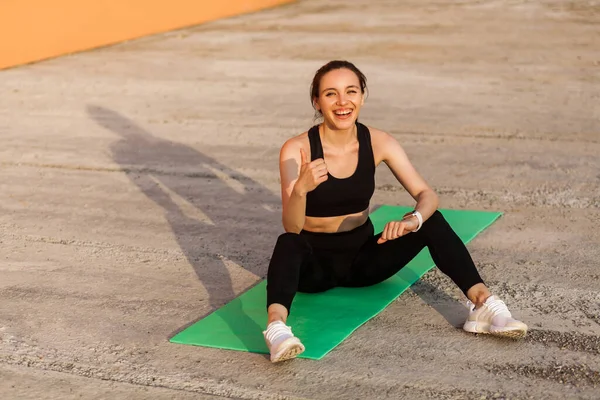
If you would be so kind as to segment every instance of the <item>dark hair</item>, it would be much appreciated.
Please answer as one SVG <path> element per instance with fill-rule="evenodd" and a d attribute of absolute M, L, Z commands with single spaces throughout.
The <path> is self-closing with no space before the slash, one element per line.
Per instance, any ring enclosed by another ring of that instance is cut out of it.
<path fill-rule="evenodd" d="M 367 89 L 366 77 L 353 63 L 343 60 L 333 60 L 322 66 L 316 73 L 310 87 L 310 100 L 314 109 L 314 99 L 319 97 L 321 80 L 324 75 L 333 70 L 342 69 L 347 69 L 355 73 L 360 83 L 361 92 L 364 94 Z M 320 116 L 322 114 L 318 111 L 316 111 L 316 116 Z"/>

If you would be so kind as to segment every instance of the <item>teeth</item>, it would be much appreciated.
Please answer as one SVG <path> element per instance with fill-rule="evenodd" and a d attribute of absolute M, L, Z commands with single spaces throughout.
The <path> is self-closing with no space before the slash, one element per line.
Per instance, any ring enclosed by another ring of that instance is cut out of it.
<path fill-rule="evenodd" d="M 347 110 L 347 111 L 338 112 L 334 112 L 338 115 L 346 115 L 351 113 L 351 110 Z"/>

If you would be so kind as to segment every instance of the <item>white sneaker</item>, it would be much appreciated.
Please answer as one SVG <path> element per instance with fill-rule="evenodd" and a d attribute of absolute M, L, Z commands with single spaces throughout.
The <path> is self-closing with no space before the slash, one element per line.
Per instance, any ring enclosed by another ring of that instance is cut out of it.
<path fill-rule="evenodd" d="M 494 335 L 519 339 L 525 336 L 528 328 L 526 324 L 513 318 L 504 302 L 494 296 L 490 296 L 481 307 L 476 309 L 474 304 L 470 301 L 466 301 L 470 312 L 469 316 L 463 327 L 464 331 L 475 333 L 488 333 Z"/>
<path fill-rule="evenodd" d="M 270 358 L 271 362 L 277 362 L 291 359 L 304 352 L 305 348 L 298 338 L 293 335 L 291 328 L 281 321 L 274 321 L 268 325 L 267 329 L 263 333 L 265 340 L 270 352 Z"/>

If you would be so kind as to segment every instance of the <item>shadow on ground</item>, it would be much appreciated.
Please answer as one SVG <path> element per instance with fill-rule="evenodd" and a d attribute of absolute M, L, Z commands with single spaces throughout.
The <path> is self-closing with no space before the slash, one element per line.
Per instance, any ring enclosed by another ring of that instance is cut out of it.
<path fill-rule="evenodd" d="M 280 200 L 260 184 L 191 147 L 154 136 L 131 120 L 115 111 L 103 107 L 91 105 L 87 107 L 88 115 L 101 126 L 117 135 L 120 139 L 111 146 L 112 156 L 133 183 L 150 199 L 164 210 L 164 214 L 182 251 L 208 293 L 211 312 L 229 302 L 239 294 L 234 291 L 231 277 L 228 268 L 242 268 L 263 279 L 268 266 L 256 260 L 268 260 L 272 248 L 264 247 L 265 235 L 271 236 L 274 245 L 280 223 L 280 214 L 271 210 L 279 208 Z M 248 224 L 237 226 L 235 218 L 240 215 L 247 216 Z M 261 328 L 248 317 L 245 323 L 256 326 L 252 329 L 260 332 Z M 240 321 L 227 321 L 232 328 L 240 325 Z M 182 331 L 191 323 L 177 330 Z"/>
<path fill-rule="evenodd" d="M 438 288 L 423 280 L 418 280 L 409 288 L 427 304 L 436 310 L 439 314 L 443 316 L 450 325 L 456 328 L 461 328 L 468 317 L 468 309 L 455 298 Z"/>

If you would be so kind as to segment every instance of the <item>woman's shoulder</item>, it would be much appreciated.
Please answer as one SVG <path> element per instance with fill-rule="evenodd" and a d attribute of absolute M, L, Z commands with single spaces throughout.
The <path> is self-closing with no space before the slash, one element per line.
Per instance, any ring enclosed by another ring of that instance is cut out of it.
<path fill-rule="evenodd" d="M 396 142 L 396 140 L 393 136 L 386 132 L 377 128 L 371 126 L 367 126 L 365 125 L 370 133 L 371 138 L 371 142 L 375 145 L 382 144 L 380 145 L 385 145 L 389 144 L 390 140 Z"/>
<path fill-rule="evenodd" d="M 302 145 L 306 142 L 308 142 L 308 131 L 304 131 L 304 132 L 294 136 L 286 140 L 282 146 L 282 148 L 285 147 L 297 147 Z"/>
<path fill-rule="evenodd" d="M 310 146 L 308 138 L 308 131 L 305 131 L 286 140 L 283 144 L 280 151 L 281 154 L 289 153 L 293 152 L 295 154 L 299 152 L 301 148 L 306 151 L 310 151 Z"/>
<path fill-rule="evenodd" d="M 394 154 L 398 154 L 403 152 L 402 147 L 396 138 L 395 138 L 390 134 L 382 130 L 368 126 L 371 138 L 371 144 L 376 164 L 377 166 L 382 161 L 384 161 L 394 157 Z"/>

